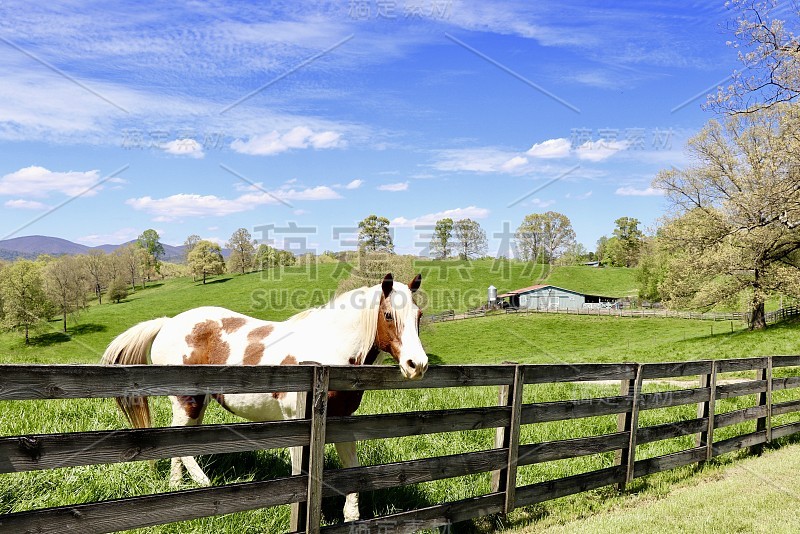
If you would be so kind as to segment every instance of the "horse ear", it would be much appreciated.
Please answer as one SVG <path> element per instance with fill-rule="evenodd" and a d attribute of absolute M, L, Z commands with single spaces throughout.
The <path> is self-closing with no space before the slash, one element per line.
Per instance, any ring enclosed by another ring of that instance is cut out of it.
<path fill-rule="evenodd" d="M 416 276 L 408 285 L 409 288 L 412 293 L 416 292 L 419 288 L 421 284 L 422 279 L 421 274 L 417 274 Z"/>
<path fill-rule="evenodd" d="M 381 285 L 384 297 L 388 297 L 391 292 L 393 288 L 393 278 L 391 273 L 388 273 L 384 278 Z"/>

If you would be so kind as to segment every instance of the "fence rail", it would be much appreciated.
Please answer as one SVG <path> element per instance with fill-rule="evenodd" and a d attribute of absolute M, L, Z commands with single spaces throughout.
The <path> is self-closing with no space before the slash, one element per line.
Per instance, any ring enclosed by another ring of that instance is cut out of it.
<path fill-rule="evenodd" d="M 289 421 L 0 437 L 0 474 L 67 467 L 293 446 L 304 447 L 302 474 L 267 481 L 240 483 L 0 515 L 0 530 L 11 532 L 108 532 L 287 504 L 294 505 L 292 530 L 311 532 L 365 532 L 390 522 L 397 532 L 436 527 L 610 485 L 622 487 L 638 478 L 745 448 L 758 448 L 767 442 L 799 432 L 800 423 L 772 426 L 773 416 L 800 411 L 800 399 L 773 403 L 772 392 L 800 387 L 800 376 L 772 377 L 773 369 L 800 366 L 800 355 L 646 364 L 623 364 L 443 366 L 431 367 L 422 381 L 403 381 L 394 367 L 325 367 L 313 365 L 237 368 L 201 366 L 183 368 L 151 366 L 0 365 L 0 400 L 63 399 L 218 392 L 308 391 L 305 418 Z M 492 473 L 492 490 L 486 495 L 344 524 L 320 527 L 321 499 L 357 491 L 372 491 L 478 473 Z M 325 443 L 330 443 L 493 428 L 497 429 L 494 449 L 346 469 L 321 470 Z M 328 391 L 478 386 L 498 386 L 498 405 L 492 406 L 364 416 L 326 417 Z M 615 433 L 534 443 L 520 443 L 521 426 L 605 415 L 619 417 Z M 615 466 L 518 487 L 518 467 L 608 452 L 616 452 Z M 538 383 L 618 381 L 619 395 L 585 399 L 523 403 L 524 388 Z M 696 403 L 697 418 L 645 426 L 638 423 L 641 411 Z M 653 458 L 637 458 L 637 447 L 648 443 L 694 434 L 694 447 Z M 642 390 L 646 381 L 698 375 L 697 387 L 654 392 Z M 717 414 L 717 400 L 757 394 L 757 406 Z M 715 442 L 714 431 L 754 419 L 757 430 Z M 719 374 L 756 372 L 752 380 L 719 384 Z"/>

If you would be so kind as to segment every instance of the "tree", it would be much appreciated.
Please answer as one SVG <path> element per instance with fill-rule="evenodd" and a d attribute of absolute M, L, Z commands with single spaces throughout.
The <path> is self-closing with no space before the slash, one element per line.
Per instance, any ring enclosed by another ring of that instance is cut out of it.
<path fill-rule="evenodd" d="M 128 293 L 125 280 L 121 278 L 114 278 L 109 288 L 108 294 L 108 298 L 112 300 L 113 302 L 118 304 L 123 299 L 127 298 Z"/>
<path fill-rule="evenodd" d="M 638 227 L 639 222 L 636 218 L 622 217 L 615 221 L 616 227 L 612 234 L 618 239 L 621 250 L 621 254 L 616 262 L 622 266 L 631 267 L 637 264 L 640 251 L 643 243 L 644 235 Z"/>
<path fill-rule="evenodd" d="M 536 263 L 543 257 L 543 252 L 545 225 L 545 214 L 533 213 L 526 216 L 523 221 L 517 229 L 515 236 L 519 254 L 522 260 Z"/>
<path fill-rule="evenodd" d="M 199 235 L 193 234 L 186 238 L 184 245 L 184 254 L 188 262 L 188 255 L 194 248 L 201 239 Z"/>
<path fill-rule="evenodd" d="M 589 260 L 590 254 L 582 243 L 574 242 L 567 247 L 558 259 L 558 265 L 577 265 Z"/>
<path fill-rule="evenodd" d="M 689 141 L 688 148 L 695 164 L 683 170 L 674 169 L 660 172 L 653 185 L 664 190 L 678 214 L 661 232 L 675 257 L 664 285 L 670 299 L 698 307 L 705 307 L 747 296 L 751 329 L 766 328 L 764 305 L 767 294 L 777 291 L 800 294 L 800 163 L 800 110 L 797 105 L 780 105 L 751 114 L 731 116 L 722 124 L 712 121 L 698 134 Z"/>
<path fill-rule="evenodd" d="M 86 288 L 88 277 L 81 264 L 86 262 L 74 256 L 63 256 L 47 263 L 43 269 L 43 277 L 46 296 L 53 304 L 55 309 L 62 317 L 63 330 L 66 334 L 68 316 L 76 313 L 86 305 Z"/>
<path fill-rule="evenodd" d="M 467 218 L 455 222 L 453 228 L 453 233 L 455 240 L 454 248 L 458 251 L 459 257 L 463 260 L 482 256 L 486 254 L 488 245 L 486 234 L 478 222 Z"/>
<path fill-rule="evenodd" d="M 450 218 L 439 219 L 435 224 L 434 233 L 431 240 L 430 245 L 431 254 L 435 257 L 441 259 L 446 259 L 451 255 L 454 221 Z"/>
<path fill-rule="evenodd" d="M 597 261 L 603 263 L 606 258 L 606 253 L 607 245 L 609 238 L 606 236 L 602 236 L 597 240 L 596 247 L 596 257 Z"/>
<path fill-rule="evenodd" d="M 394 248 L 392 236 L 389 226 L 390 222 L 387 218 L 374 215 L 370 215 L 358 223 L 359 232 L 358 237 L 359 247 L 368 252 L 383 252 L 394 253 Z"/>
<path fill-rule="evenodd" d="M 160 270 L 160 259 L 165 253 L 163 245 L 160 242 L 160 235 L 153 229 L 147 229 L 138 238 L 138 245 L 147 253 L 144 257 L 143 272 L 144 277 L 149 281 L 152 272 L 158 273 Z"/>
<path fill-rule="evenodd" d="M 98 303 L 102 305 L 102 289 L 107 280 L 108 268 L 107 254 L 101 250 L 92 250 L 82 258 L 82 262 L 93 291 L 98 299 Z"/>
<path fill-rule="evenodd" d="M 231 266 L 231 270 L 238 270 L 243 274 L 252 269 L 254 261 L 255 251 L 254 242 L 250 233 L 244 228 L 239 228 L 234 232 L 226 245 L 231 251 L 229 262 Z"/>
<path fill-rule="evenodd" d="M 189 255 L 189 265 L 195 275 L 202 276 L 203 284 L 207 283 L 205 278 L 209 275 L 221 274 L 225 272 L 225 263 L 221 253 L 221 249 L 218 244 L 204 240 L 200 240 Z"/>
<path fill-rule="evenodd" d="M 655 237 L 644 241 L 641 251 L 635 277 L 639 286 L 638 294 L 641 299 L 653 302 L 657 302 L 663 300 L 662 288 L 668 273 L 668 268 L 672 260 L 667 249 L 659 237 Z"/>
<path fill-rule="evenodd" d="M 130 276 L 131 289 L 135 292 L 136 284 L 136 279 L 139 274 L 142 262 L 141 260 L 144 252 L 138 244 L 139 243 L 130 243 L 117 250 L 124 270 L 128 276 Z"/>
<path fill-rule="evenodd" d="M 292 252 L 286 250 L 278 249 L 265 244 L 261 244 L 256 253 L 255 263 L 260 270 L 282 266 L 290 266 L 296 263 L 297 259 Z"/>
<path fill-rule="evenodd" d="M 732 28 L 734 40 L 730 44 L 739 50 L 738 57 L 745 69 L 732 73 L 732 82 L 726 87 L 720 87 L 715 95 L 709 95 L 708 107 L 726 112 L 749 113 L 794 100 L 800 95 L 800 12 L 797 8 L 788 10 L 793 16 L 788 21 L 775 18 L 773 11 L 780 6 L 775 1 L 731 0 L 728 5 L 737 12 L 737 18 Z"/>
<path fill-rule="evenodd" d="M 25 343 L 29 344 L 30 340 L 29 333 L 30 328 L 49 317 L 52 307 L 46 296 L 41 271 L 41 264 L 28 260 L 19 259 L 3 270 L 3 277 L 0 281 L 0 293 L 2 297 L 4 309 L 4 324 L 11 329 L 22 328 L 25 334 Z"/>

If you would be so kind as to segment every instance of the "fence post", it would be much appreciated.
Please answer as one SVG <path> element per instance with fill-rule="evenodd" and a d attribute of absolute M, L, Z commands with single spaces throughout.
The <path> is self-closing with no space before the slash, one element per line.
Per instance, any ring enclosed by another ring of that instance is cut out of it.
<path fill-rule="evenodd" d="M 624 491 L 627 483 L 633 481 L 637 441 L 639 402 L 643 377 L 641 364 L 636 364 L 634 378 L 621 380 L 620 394 L 632 397 L 631 409 L 627 412 L 618 414 L 618 432 L 629 432 L 628 446 L 617 451 L 615 458 L 615 465 L 621 465 L 625 467 L 625 478 L 617 484 L 619 491 Z"/>
<path fill-rule="evenodd" d="M 713 436 L 715 412 L 717 372 L 717 361 L 712 359 L 711 366 L 711 372 L 700 376 L 700 387 L 706 388 L 710 389 L 709 397 L 707 401 L 698 403 L 698 418 L 708 418 L 706 430 L 698 434 L 696 438 L 696 447 L 706 447 L 706 461 L 710 460 L 713 456 Z"/>
<path fill-rule="evenodd" d="M 504 385 L 499 388 L 499 404 L 512 407 L 509 426 L 496 428 L 495 447 L 508 449 L 508 459 L 506 468 L 492 473 L 492 492 L 505 492 L 504 513 L 509 513 L 515 508 L 515 496 L 520 426 L 524 379 L 524 367 L 515 364 L 514 383 L 510 386 Z"/>
<path fill-rule="evenodd" d="M 766 380 L 766 388 L 764 392 L 759 393 L 758 405 L 767 407 L 765 416 L 757 419 L 756 431 L 765 431 L 766 437 L 766 442 L 770 442 L 772 437 L 771 435 L 772 431 L 771 417 L 772 405 L 772 357 L 769 356 L 765 367 L 759 370 L 759 380 Z M 758 444 L 751 449 L 753 453 L 760 454 L 763 450 L 763 444 Z"/>
<path fill-rule="evenodd" d="M 306 502 L 294 503 L 291 508 L 290 530 L 294 532 L 301 531 L 308 533 L 319 533 L 321 518 L 321 505 L 325 439 L 329 376 L 330 371 L 328 367 L 314 365 L 311 392 L 298 394 L 298 413 L 305 413 L 305 418 L 311 420 L 311 428 L 309 445 L 302 447 L 302 453 L 299 459 L 299 465 L 292 465 L 292 474 L 307 474 L 308 478 Z"/>

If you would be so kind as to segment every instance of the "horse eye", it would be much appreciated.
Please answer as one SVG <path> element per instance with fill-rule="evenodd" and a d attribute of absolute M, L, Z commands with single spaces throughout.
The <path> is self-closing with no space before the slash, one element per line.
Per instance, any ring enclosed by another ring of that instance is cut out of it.
<path fill-rule="evenodd" d="M 387 312 L 384 312 L 384 314 L 385 320 L 390 322 L 393 321 L 393 317 L 391 313 Z"/>

